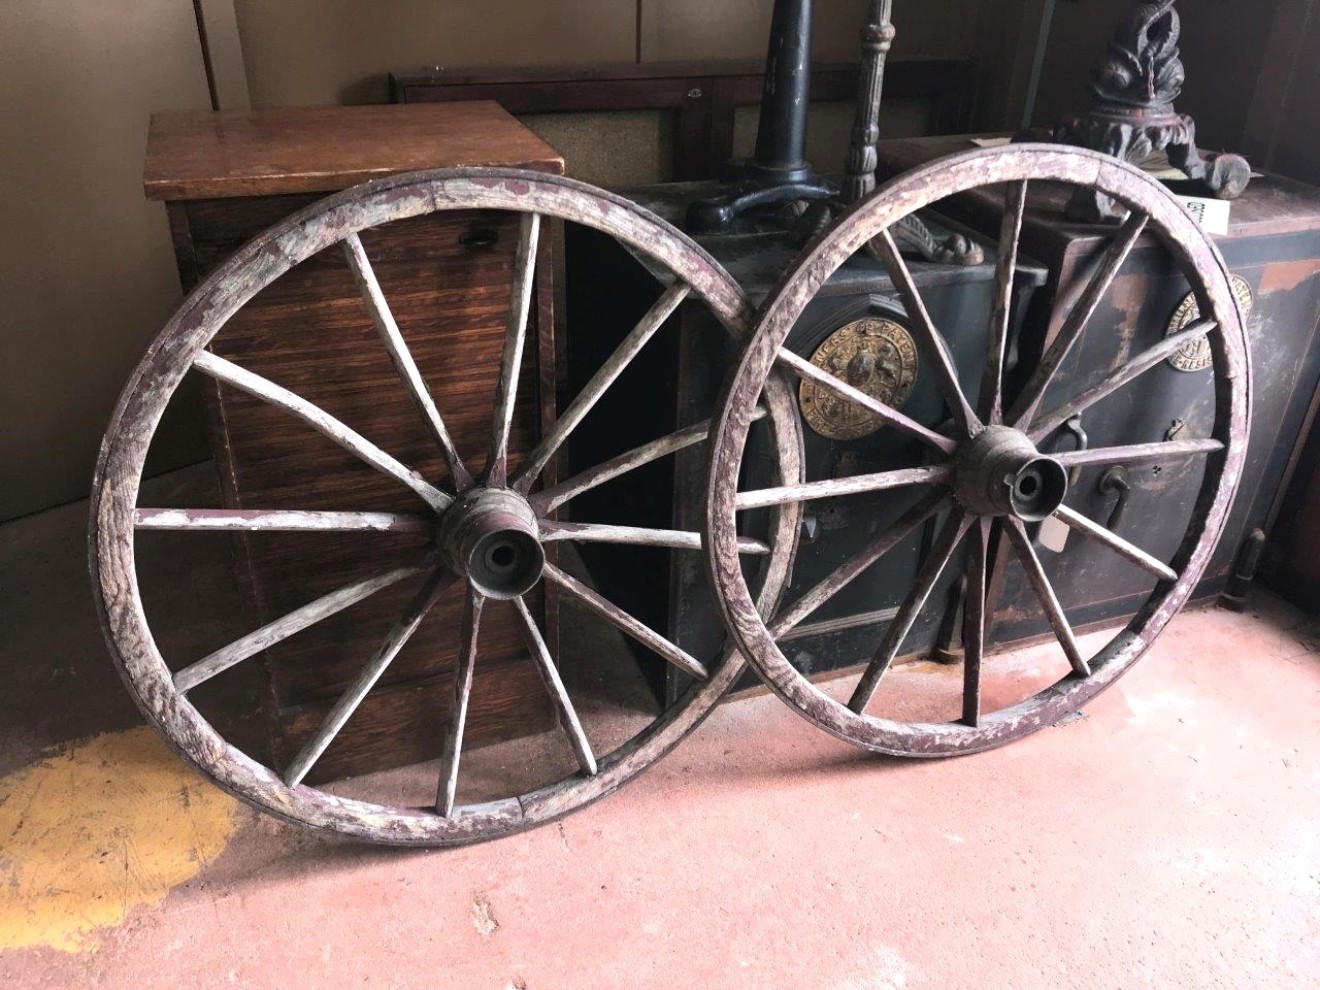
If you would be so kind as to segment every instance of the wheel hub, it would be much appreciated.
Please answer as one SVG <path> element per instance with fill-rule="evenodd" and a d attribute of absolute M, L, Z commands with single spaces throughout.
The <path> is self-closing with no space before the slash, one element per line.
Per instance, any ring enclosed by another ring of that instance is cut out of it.
<path fill-rule="evenodd" d="M 1013 516 L 1027 522 L 1038 522 L 1053 514 L 1063 502 L 1068 488 L 1067 470 L 1052 458 L 1041 454 L 1025 433 L 1005 426 L 990 426 L 961 447 L 955 456 L 955 492 L 960 503 L 968 510 L 980 515 Z"/>
<path fill-rule="evenodd" d="M 513 599 L 529 591 L 540 578 L 546 559 L 540 543 L 537 517 L 525 498 L 508 489 L 476 488 L 464 494 L 446 511 L 438 531 L 437 542 L 444 561 L 453 573 L 468 580 L 485 596 L 498 599 Z"/>

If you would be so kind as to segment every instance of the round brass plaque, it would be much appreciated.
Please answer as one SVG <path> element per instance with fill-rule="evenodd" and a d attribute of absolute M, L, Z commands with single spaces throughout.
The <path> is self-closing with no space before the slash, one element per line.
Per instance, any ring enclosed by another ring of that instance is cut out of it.
<path fill-rule="evenodd" d="M 915 341 L 904 327 L 890 319 L 870 317 L 851 322 L 833 333 L 820 345 L 810 359 L 813 364 L 879 401 L 897 409 L 905 403 L 917 381 L 918 359 Z M 820 435 L 836 440 L 854 440 L 878 431 L 884 421 L 811 381 L 802 381 L 799 392 L 800 408 L 809 426 Z"/>
<path fill-rule="evenodd" d="M 1211 368 L 1212 354 L 1208 336 L 1204 336 L 1185 345 L 1168 358 L 1168 363 L 1178 370 L 1185 372 L 1197 372 Z M 1194 294 L 1188 294 L 1175 311 L 1169 322 L 1166 337 L 1175 335 L 1200 319 L 1199 306 Z M 1254 296 L 1248 283 L 1240 275 L 1230 275 L 1233 290 L 1239 305 L 1244 323 L 1250 318 L 1254 304 Z"/>

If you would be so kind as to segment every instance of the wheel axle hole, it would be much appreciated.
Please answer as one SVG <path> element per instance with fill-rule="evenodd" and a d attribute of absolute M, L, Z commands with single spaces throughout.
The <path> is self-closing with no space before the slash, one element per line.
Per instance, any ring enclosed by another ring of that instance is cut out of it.
<path fill-rule="evenodd" d="M 535 536 L 517 531 L 503 531 L 489 535 L 475 547 L 467 565 L 467 576 L 480 591 L 489 597 L 507 599 L 526 593 L 539 579 L 544 563 L 544 554 Z"/>
<path fill-rule="evenodd" d="M 1053 513 L 1064 500 L 1068 488 L 1067 473 L 1058 462 L 1041 456 L 1023 467 L 1012 481 L 1010 492 L 1013 513 L 1023 520 L 1029 522 L 1039 522 Z"/>

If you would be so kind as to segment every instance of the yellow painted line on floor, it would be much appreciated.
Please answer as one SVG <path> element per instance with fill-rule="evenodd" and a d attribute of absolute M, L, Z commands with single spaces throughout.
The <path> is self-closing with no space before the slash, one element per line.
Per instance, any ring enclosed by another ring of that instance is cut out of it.
<path fill-rule="evenodd" d="M 143 728 L 93 737 L 0 780 L 0 949 L 43 945 L 70 952 L 95 950 L 97 930 L 119 924 L 134 906 L 159 903 L 170 890 L 194 876 L 223 850 L 236 827 L 236 801 L 186 766 L 151 729 Z"/>

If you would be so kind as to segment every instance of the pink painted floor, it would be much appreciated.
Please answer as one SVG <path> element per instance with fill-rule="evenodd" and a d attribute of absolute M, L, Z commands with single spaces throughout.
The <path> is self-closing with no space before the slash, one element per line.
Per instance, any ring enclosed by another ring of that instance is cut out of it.
<path fill-rule="evenodd" d="M 728 703 L 668 759 L 622 792 L 560 823 L 495 843 L 450 851 L 407 853 L 315 838 L 243 810 L 239 830 L 223 853 L 154 906 L 139 906 L 80 953 L 30 947 L 0 953 L 0 988 L 525 988 L 774 987 L 879 990 L 1022 988 L 1320 987 L 1320 661 L 1316 626 L 1266 598 L 1261 614 L 1239 616 L 1215 610 L 1183 615 L 1136 670 L 1076 720 L 994 753 L 953 761 L 907 763 L 862 756 L 814 729 L 767 695 Z"/>

